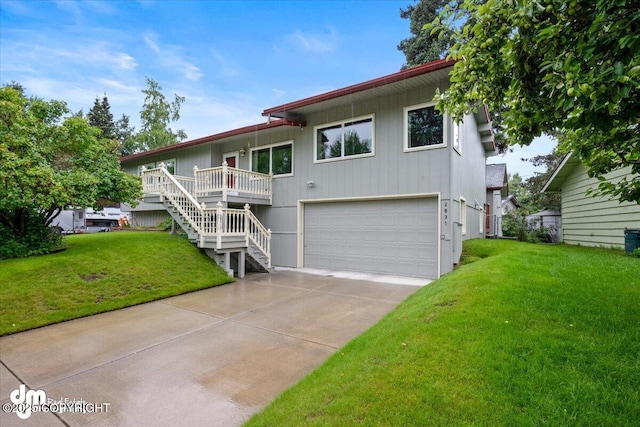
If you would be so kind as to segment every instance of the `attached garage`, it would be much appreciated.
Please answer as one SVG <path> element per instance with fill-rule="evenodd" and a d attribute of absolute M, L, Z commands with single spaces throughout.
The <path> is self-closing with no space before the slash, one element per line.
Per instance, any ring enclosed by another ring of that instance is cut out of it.
<path fill-rule="evenodd" d="M 303 229 L 303 267 L 436 279 L 438 275 L 439 253 L 438 216 L 438 197 L 423 197 L 411 198 L 302 203 Z"/>

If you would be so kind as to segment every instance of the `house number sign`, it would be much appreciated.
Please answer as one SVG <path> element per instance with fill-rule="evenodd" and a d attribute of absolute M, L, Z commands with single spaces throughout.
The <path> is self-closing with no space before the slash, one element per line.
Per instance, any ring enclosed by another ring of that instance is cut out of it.
<path fill-rule="evenodd" d="M 442 230 L 443 234 L 441 235 L 441 239 L 446 241 L 451 239 L 447 232 L 449 230 L 448 226 L 450 222 L 450 206 L 449 201 L 444 200 L 441 205 L 442 213 L 441 211 L 442 225 Z"/>

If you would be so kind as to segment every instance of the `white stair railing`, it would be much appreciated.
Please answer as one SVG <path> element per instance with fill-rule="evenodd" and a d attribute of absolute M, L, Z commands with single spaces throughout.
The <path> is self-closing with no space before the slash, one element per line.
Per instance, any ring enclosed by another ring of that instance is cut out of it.
<path fill-rule="evenodd" d="M 247 237 L 247 247 L 250 240 L 254 245 L 267 259 L 268 267 L 271 268 L 271 253 L 270 249 L 271 235 L 271 229 L 266 229 L 250 210 L 250 207 L 247 203 L 244 207 L 245 213 Z"/>
<path fill-rule="evenodd" d="M 201 229 L 203 213 L 202 208 L 195 199 L 178 181 L 174 176 L 167 171 L 163 163 L 161 163 L 159 168 L 152 169 L 148 171 L 143 169 L 143 178 L 149 171 L 151 175 L 159 176 L 159 191 L 161 199 L 167 199 L 170 203 L 190 225 L 197 234 L 201 234 Z"/>
<path fill-rule="evenodd" d="M 142 168 L 143 190 L 147 193 L 158 193 L 161 199 L 169 201 L 170 205 L 177 210 L 198 236 L 200 246 L 204 245 L 206 237 L 216 237 L 216 248 L 221 249 L 223 237 L 244 237 L 246 246 L 252 245 L 265 256 L 269 268 L 271 268 L 271 255 L 270 251 L 271 231 L 265 228 L 250 210 L 250 206 L 246 204 L 243 209 L 236 209 L 224 208 L 221 202 L 218 202 L 215 208 L 207 208 L 204 203 L 200 204 L 181 183 L 179 179 L 188 186 L 192 183 L 197 186 L 198 179 L 184 181 L 184 176 L 178 179 L 168 172 L 162 163 L 159 168 L 149 169 Z"/>

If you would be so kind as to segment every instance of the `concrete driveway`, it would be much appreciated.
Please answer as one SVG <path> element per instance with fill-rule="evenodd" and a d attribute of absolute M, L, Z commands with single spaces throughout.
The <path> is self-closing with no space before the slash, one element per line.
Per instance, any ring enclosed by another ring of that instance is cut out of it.
<path fill-rule="evenodd" d="M 1 426 L 91 426 L 156 425 L 227 426 L 240 425 L 281 393 L 323 362 L 338 349 L 370 327 L 419 287 L 307 274 L 294 271 L 280 271 L 272 274 L 253 274 L 235 283 L 0 338 L 0 398 L 4 409 L 0 413 Z M 27 389 L 45 391 L 47 399 L 78 403 L 87 413 L 33 413 L 25 420 L 4 411 L 11 402 L 9 395 L 25 383 Z"/>

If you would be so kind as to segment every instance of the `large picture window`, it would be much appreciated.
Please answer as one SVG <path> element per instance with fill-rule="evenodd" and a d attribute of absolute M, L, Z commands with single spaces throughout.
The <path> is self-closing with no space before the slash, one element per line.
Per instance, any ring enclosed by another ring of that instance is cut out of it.
<path fill-rule="evenodd" d="M 438 148 L 446 145 L 444 119 L 443 115 L 437 111 L 434 104 L 424 104 L 416 106 L 404 108 L 404 150 L 408 151 L 431 148 Z"/>
<path fill-rule="evenodd" d="M 257 148 L 251 150 L 251 171 L 267 174 L 273 173 L 274 176 L 283 175 L 291 175 L 293 172 L 293 143 L 278 144 Z"/>
<path fill-rule="evenodd" d="M 339 159 L 348 157 L 367 156 L 373 155 L 374 151 L 374 129 L 373 116 L 371 116 L 315 127 L 315 162 L 335 159 Z"/>

